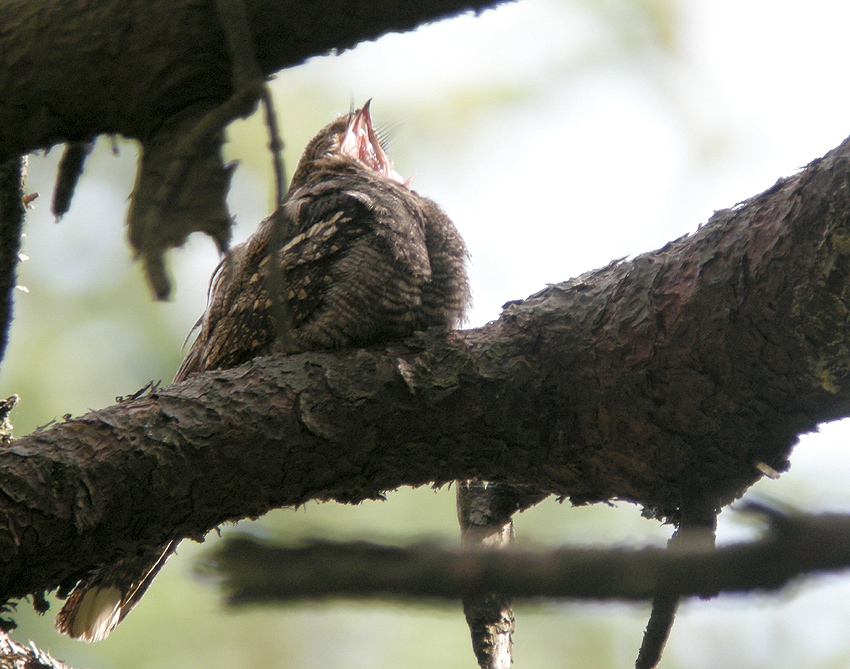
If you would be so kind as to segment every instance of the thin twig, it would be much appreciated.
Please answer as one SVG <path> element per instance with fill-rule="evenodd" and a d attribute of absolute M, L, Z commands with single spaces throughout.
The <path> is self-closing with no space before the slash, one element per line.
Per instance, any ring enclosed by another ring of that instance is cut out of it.
<path fill-rule="evenodd" d="M 262 102 L 265 114 L 265 122 L 270 136 L 269 147 L 272 157 L 275 180 L 276 214 L 273 221 L 269 244 L 269 252 L 274 259 L 288 234 L 287 223 L 280 209 L 286 194 L 285 166 L 282 154 L 283 144 L 279 131 L 272 96 L 257 62 L 253 39 L 250 30 L 248 13 L 243 0 L 215 0 L 220 22 L 225 33 L 232 64 L 232 82 L 234 91 L 247 90 Z M 291 314 L 286 303 L 282 298 L 282 276 L 278 261 L 269 262 L 266 277 L 266 288 L 272 302 L 271 312 L 281 346 L 284 351 L 295 351 Z"/>
<path fill-rule="evenodd" d="M 17 284 L 16 268 L 19 261 L 22 227 L 25 213 L 24 194 L 24 184 L 26 165 L 26 157 L 19 157 L 0 164 L 0 361 L 5 354 L 12 317 L 13 307 L 13 292 Z"/>

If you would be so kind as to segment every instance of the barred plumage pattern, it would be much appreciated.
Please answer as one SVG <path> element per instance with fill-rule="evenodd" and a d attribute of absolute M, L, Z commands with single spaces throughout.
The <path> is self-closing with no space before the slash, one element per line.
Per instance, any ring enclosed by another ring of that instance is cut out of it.
<path fill-rule="evenodd" d="M 452 222 L 435 203 L 418 195 L 395 173 L 372 127 L 368 102 L 363 109 L 340 117 L 321 130 L 307 146 L 294 175 L 289 195 L 280 209 L 225 258 L 212 278 L 208 310 L 199 322 L 200 330 L 174 380 L 181 381 L 194 372 L 232 367 L 264 354 L 361 346 L 401 337 L 432 326 L 456 327 L 471 300 L 466 272 L 467 249 Z M 79 584 L 57 617 L 58 630 L 89 642 L 105 638 L 137 602 L 176 545 L 176 541 L 104 567 Z M 285 300 L 289 346 L 282 346 L 273 312 L 274 299 Z M 271 262 L 278 263 L 282 294 L 275 298 L 268 291 Z M 281 225 L 286 234 L 277 253 L 271 249 L 275 225 Z"/>
<path fill-rule="evenodd" d="M 422 197 L 398 181 L 372 169 L 351 156 L 339 153 L 339 145 L 354 117 L 344 116 L 327 126 L 307 148 L 293 179 L 293 186 L 286 203 L 220 266 L 214 278 L 210 304 L 197 338 L 178 373 L 177 381 L 196 371 L 229 367 L 275 350 L 276 332 L 267 286 L 268 264 L 274 258 L 279 262 L 296 351 L 364 345 L 408 335 L 431 326 L 455 327 L 469 304 L 469 289 L 465 268 L 467 250 L 454 225 L 435 203 Z M 277 215 L 288 229 L 287 239 L 276 257 L 267 251 Z"/>

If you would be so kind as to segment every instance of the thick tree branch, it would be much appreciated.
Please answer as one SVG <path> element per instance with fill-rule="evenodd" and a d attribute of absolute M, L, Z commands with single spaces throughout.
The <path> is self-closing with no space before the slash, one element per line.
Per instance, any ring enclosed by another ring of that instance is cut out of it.
<path fill-rule="evenodd" d="M 363 500 L 397 487 L 472 478 L 528 485 L 582 503 L 619 498 L 641 504 L 652 515 L 677 519 L 681 508 L 718 508 L 735 499 L 766 470 L 783 470 L 796 436 L 823 421 L 850 414 L 850 342 L 846 325 L 850 288 L 850 141 L 736 209 L 719 211 L 707 226 L 654 252 L 589 273 L 507 307 L 501 319 L 476 330 L 447 335 L 432 332 L 384 348 L 259 359 L 236 369 L 200 375 L 151 394 L 38 431 L 0 450 L 0 566 L 0 597 L 7 598 L 70 583 L 92 567 L 127 552 L 177 536 L 199 537 L 219 523 L 314 499 Z"/>
<path fill-rule="evenodd" d="M 285 547 L 247 537 L 229 538 L 201 564 L 201 572 L 223 577 L 223 587 L 230 604 L 250 604 L 344 597 L 411 598 L 455 600 L 498 591 L 510 597 L 636 601 L 652 599 L 663 588 L 684 596 L 710 597 L 722 593 L 738 593 L 779 589 L 798 576 L 850 568 L 850 516 L 833 514 L 783 516 L 771 511 L 769 528 L 761 539 L 714 549 L 703 542 L 678 546 L 675 552 L 656 547 L 637 549 L 597 549 L 573 547 L 542 550 L 512 548 L 500 551 L 448 549 L 428 544 L 407 548 L 382 546 L 365 542 L 341 543 L 319 541 L 296 547 Z"/>

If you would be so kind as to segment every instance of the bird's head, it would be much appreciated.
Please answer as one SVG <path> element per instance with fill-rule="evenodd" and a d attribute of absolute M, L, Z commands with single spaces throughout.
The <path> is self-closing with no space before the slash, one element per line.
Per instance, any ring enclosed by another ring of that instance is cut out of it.
<path fill-rule="evenodd" d="M 407 186 L 409 182 L 404 180 L 393 168 L 392 160 L 387 156 L 380 139 L 374 129 L 370 113 L 370 100 L 359 110 L 340 116 L 322 129 L 308 144 L 299 162 L 292 179 L 292 189 L 307 183 L 311 170 L 328 162 L 353 161 L 370 170 L 386 178 Z"/>

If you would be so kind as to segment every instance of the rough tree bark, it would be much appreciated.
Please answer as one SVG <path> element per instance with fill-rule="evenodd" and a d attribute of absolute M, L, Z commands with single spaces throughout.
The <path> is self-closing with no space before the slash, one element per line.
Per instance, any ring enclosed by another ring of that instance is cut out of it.
<path fill-rule="evenodd" d="M 785 469 L 796 436 L 821 422 L 850 414 L 850 360 L 847 321 L 850 283 L 850 147 L 849 140 L 828 155 L 735 209 L 723 210 L 696 233 L 628 262 L 616 262 L 508 306 L 499 320 L 476 330 L 448 334 L 432 332 L 376 349 L 259 359 L 237 369 L 200 375 L 157 392 L 35 432 L 1 451 L 0 597 L 9 598 L 66 584 L 93 566 L 142 544 L 157 544 L 173 536 L 197 537 L 221 522 L 312 499 L 361 500 L 397 487 L 475 477 L 531 485 L 579 503 L 619 499 L 641 504 L 648 514 L 668 519 L 696 500 L 718 508 L 734 500 L 765 471 Z"/>

